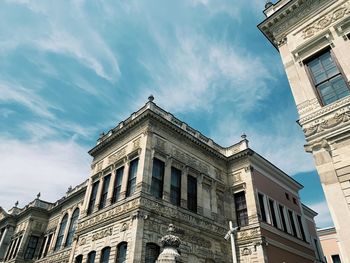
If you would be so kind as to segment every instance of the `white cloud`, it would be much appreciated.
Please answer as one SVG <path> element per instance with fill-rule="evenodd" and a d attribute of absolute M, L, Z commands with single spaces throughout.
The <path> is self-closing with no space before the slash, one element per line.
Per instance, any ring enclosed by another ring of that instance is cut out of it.
<path fill-rule="evenodd" d="M 18 199 L 21 207 L 33 200 L 38 192 L 41 192 L 41 198 L 52 202 L 62 197 L 69 185 L 73 186 L 82 182 L 89 177 L 89 170 L 90 158 L 87 153 L 87 149 L 72 141 L 27 142 L 0 137 L 0 169 L 2 172 L 0 198 L 1 202 L 0 206 L 9 209 Z"/>
<path fill-rule="evenodd" d="M 318 228 L 324 228 L 329 227 L 334 225 L 328 208 L 326 201 L 322 201 L 324 202 L 319 202 L 307 205 L 312 209 L 319 214 L 315 217 L 316 225 Z"/>
<path fill-rule="evenodd" d="M 9 102 L 14 102 L 20 104 L 33 112 L 42 117 L 45 117 L 51 119 L 55 117 L 50 110 L 53 109 L 58 109 L 55 105 L 50 105 L 43 99 L 38 95 L 37 95 L 35 91 L 25 88 L 18 83 L 0 82 L 0 91 L 1 95 L 0 97 L 0 101 L 8 103 Z"/>
<path fill-rule="evenodd" d="M 153 86 L 158 88 L 154 91 L 149 90 L 149 93 L 154 93 L 157 100 L 168 109 L 174 112 L 202 110 L 209 110 L 215 101 L 220 100 L 228 101 L 235 104 L 237 109 L 243 111 L 251 107 L 252 105 L 257 106 L 258 102 L 267 96 L 269 92 L 266 82 L 272 78 L 260 58 L 254 56 L 242 47 L 232 47 L 224 42 L 214 42 L 198 34 L 192 33 L 178 33 L 177 38 L 178 44 L 169 43 L 167 39 L 156 33 L 154 37 L 158 44 L 162 57 L 162 62 L 150 64 L 146 59 L 142 62 L 152 77 L 154 82 Z M 144 100 L 144 94 L 140 100 Z M 221 95 L 225 92 L 225 96 Z"/>

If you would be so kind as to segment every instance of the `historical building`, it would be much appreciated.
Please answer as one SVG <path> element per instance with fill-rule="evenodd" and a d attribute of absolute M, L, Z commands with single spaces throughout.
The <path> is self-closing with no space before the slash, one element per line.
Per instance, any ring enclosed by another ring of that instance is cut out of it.
<path fill-rule="evenodd" d="M 334 227 L 330 227 L 328 228 L 318 229 L 317 231 L 321 245 L 325 260 L 325 262 L 341 263 L 340 254 L 338 243 L 337 234 Z"/>
<path fill-rule="evenodd" d="M 350 263 L 350 229 L 349 225 L 350 215 L 350 127 L 349 123 L 350 111 L 350 93 L 349 89 L 350 67 L 350 0 L 281 0 L 274 4 L 268 2 L 264 12 L 267 17 L 258 27 L 279 51 L 287 74 L 300 118 L 298 122 L 304 131 L 306 139 L 305 150 L 313 154 L 316 166 L 335 226 L 337 232 L 341 252 L 342 262 Z"/>
<path fill-rule="evenodd" d="M 133 262 L 155 262 L 161 251 L 160 239 L 166 235 L 170 223 L 174 232 L 181 242 L 169 238 L 161 241 L 166 244 L 170 241 L 178 245 L 182 262 L 232 262 L 230 241 L 224 239 L 230 221 L 239 228 L 234 234 L 238 262 L 306 263 L 319 262 L 323 257 L 315 228 L 314 218 L 316 213 L 301 203 L 299 196 L 300 184 L 248 147 L 248 141 L 243 134 L 241 141 L 227 148 L 221 146 L 156 105 L 151 96 L 144 106 L 98 139 L 96 146 L 89 151 L 93 158 L 90 179 L 73 189 L 69 189 L 66 196 L 54 203 L 48 203 L 37 198 L 23 208 L 14 207 L 7 212 L 0 210 L 0 262 Z M 163 252 L 160 260 L 167 257 Z"/>

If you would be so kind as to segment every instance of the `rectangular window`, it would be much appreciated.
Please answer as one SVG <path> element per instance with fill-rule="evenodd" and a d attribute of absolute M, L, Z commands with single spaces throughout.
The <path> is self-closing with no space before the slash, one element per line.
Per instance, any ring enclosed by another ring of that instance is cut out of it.
<path fill-rule="evenodd" d="M 335 263 L 341 263 L 341 261 L 339 255 L 332 255 L 331 258 L 332 258 L 332 262 Z"/>
<path fill-rule="evenodd" d="M 297 237 L 297 233 L 295 224 L 293 214 L 294 213 L 290 210 L 288 210 L 289 220 L 291 225 L 292 231 L 292 235 L 296 237 Z"/>
<path fill-rule="evenodd" d="M 197 211 L 197 180 L 195 177 L 188 175 L 187 182 L 187 203 L 188 209 L 196 213 Z"/>
<path fill-rule="evenodd" d="M 34 255 L 38 242 L 39 238 L 35 236 L 30 236 L 27 247 L 25 252 L 24 259 L 33 259 Z"/>
<path fill-rule="evenodd" d="M 136 189 L 136 180 L 138 164 L 138 159 L 135 159 L 130 162 L 127 188 L 126 197 L 132 196 L 131 195 L 134 193 Z"/>
<path fill-rule="evenodd" d="M 340 99 L 350 94 L 346 81 L 338 67 L 333 54 L 331 50 L 326 50 L 326 51 L 306 63 L 308 69 L 317 92 L 319 97 L 321 100 L 323 105 L 327 105 Z"/>
<path fill-rule="evenodd" d="M 163 187 L 164 173 L 165 163 L 157 159 L 154 159 L 153 162 L 152 175 L 151 190 L 151 194 L 156 197 L 158 198 L 162 198 L 163 192 Z"/>
<path fill-rule="evenodd" d="M 271 212 L 272 221 L 272 225 L 276 227 L 277 227 L 277 220 L 275 211 L 274 206 L 274 201 L 270 199 L 269 200 L 269 204 Z"/>
<path fill-rule="evenodd" d="M 45 236 L 43 240 L 39 251 L 38 258 L 41 258 L 42 257 L 45 246 L 46 240 L 47 240 L 47 236 Z"/>
<path fill-rule="evenodd" d="M 104 208 L 106 205 L 108 193 L 108 191 L 111 175 L 109 174 L 110 175 L 106 175 L 103 180 L 102 190 L 100 199 L 99 208 L 100 209 Z"/>
<path fill-rule="evenodd" d="M 93 212 L 96 199 L 97 191 L 98 191 L 99 181 L 97 181 L 93 184 L 90 196 L 89 204 L 88 205 L 87 214 L 89 215 Z"/>
<path fill-rule="evenodd" d="M 17 241 L 14 252 L 11 258 L 12 258 L 12 259 L 16 257 L 17 254 L 22 240 L 22 236 L 20 236 Z"/>
<path fill-rule="evenodd" d="M 306 238 L 302 222 L 301 217 L 300 215 L 297 215 L 297 219 L 299 227 L 302 237 L 303 240 L 306 241 Z"/>
<path fill-rule="evenodd" d="M 235 194 L 234 195 L 235 205 L 236 217 L 238 226 L 244 226 L 248 225 L 248 218 L 247 207 L 246 203 L 245 192 L 243 191 Z"/>
<path fill-rule="evenodd" d="M 122 184 L 122 180 L 124 171 L 124 166 L 119 168 L 116 171 L 116 175 L 115 179 L 113 192 L 112 199 L 112 203 L 114 203 L 118 201 L 120 197 L 121 188 Z"/>
<path fill-rule="evenodd" d="M 282 224 L 283 228 L 283 229 L 286 233 L 288 231 L 287 228 L 286 220 L 284 212 L 284 209 L 282 205 L 279 205 L 279 210 Z"/>
<path fill-rule="evenodd" d="M 170 198 L 170 202 L 175 205 L 180 206 L 181 196 L 181 170 L 171 167 L 171 181 Z"/>
<path fill-rule="evenodd" d="M 14 244 L 14 240 L 11 240 L 10 245 L 8 247 L 5 257 L 5 261 L 7 261 L 10 255 L 10 251 L 11 251 Z"/>
<path fill-rule="evenodd" d="M 264 203 L 264 197 L 263 195 L 259 193 L 258 195 L 260 210 L 261 215 L 261 219 L 263 222 L 267 222 L 266 212 Z"/>

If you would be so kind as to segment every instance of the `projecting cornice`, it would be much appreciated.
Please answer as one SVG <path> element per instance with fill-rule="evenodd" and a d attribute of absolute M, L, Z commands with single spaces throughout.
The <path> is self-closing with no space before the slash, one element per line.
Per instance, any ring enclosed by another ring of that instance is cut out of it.
<path fill-rule="evenodd" d="M 338 0 L 294 0 L 289 2 L 268 17 L 261 23 L 257 26 L 276 48 L 288 42 L 286 36 L 294 29 L 300 25 L 305 23 L 305 20 L 311 19 L 311 17 L 332 4 Z"/>

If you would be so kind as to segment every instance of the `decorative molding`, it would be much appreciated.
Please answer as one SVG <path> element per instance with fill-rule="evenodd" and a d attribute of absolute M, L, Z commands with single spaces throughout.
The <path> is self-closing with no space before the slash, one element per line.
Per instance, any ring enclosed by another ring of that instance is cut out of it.
<path fill-rule="evenodd" d="M 93 234 L 92 237 L 92 241 L 94 241 L 104 238 L 108 236 L 111 236 L 113 232 L 113 228 L 111 227 L 108 228 Z"/>
<path fill-rule="evenodd" d="M 209 173 L 209 166 L 200 161 L 199 160 L 184 152 L 178 148 L 174 146 L 172 149 L 172 155 L 178 160 L 195 169 L 200 172 L 207 174 Z"/>
<path fill-rule="evenodd" d="M 126 156 L 126 146 L 124 147 L 108 157 L 108 163 L 111 164 L 116 162 L 120 160 Z"/>
<path fill-rule="evenodd" d="M 326 28 L 346 15 L 350 13 L 350 2 L 346 2 L 346 3 L 340 6 L 335 10 L 319 19 L 305 29 L 304 29 L 302 33 L 304 39 L 310 38 L 320 31 Z"/>

